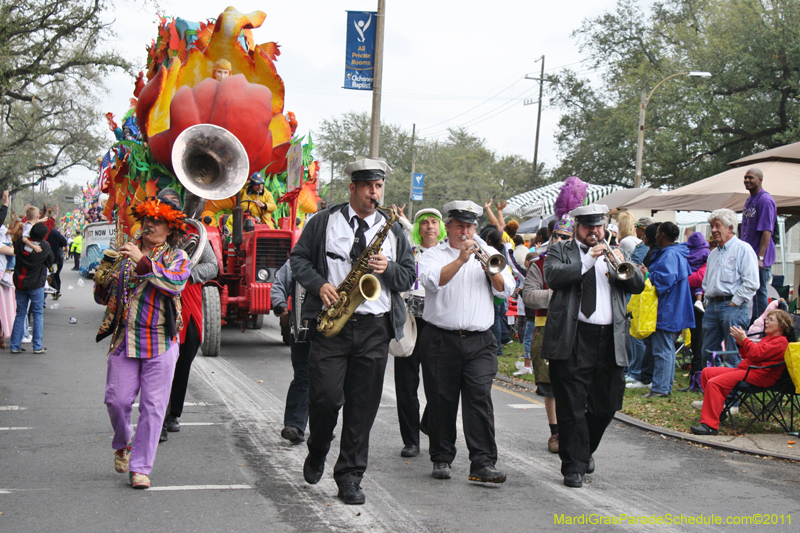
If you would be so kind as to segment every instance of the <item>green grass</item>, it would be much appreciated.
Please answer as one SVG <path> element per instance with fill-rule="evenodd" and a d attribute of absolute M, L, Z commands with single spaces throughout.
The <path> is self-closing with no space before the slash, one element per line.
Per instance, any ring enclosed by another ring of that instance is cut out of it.
<path fill-rule="evenodd" d="M 624 396 L 622 413 L 651 424 L 682 432 L 689 433 L 689 426 L 700 424 L 700 411 L 691 407 L 692 401 L 704 399 L 702 393 L 686 392 L 678 392 L 676 390 L 688 386 L 688 371 L 676 371 L 672 394 L 667 398 L 656 398 L 648 399 L 643 397 L 650 389 L 627 389 Z M 534 375 L 512 376 L 516 370 L 515 364 L 523 354 L 522 343 L 515 342 L 502 348 L 505 356 L 498 358 L 499 372 L 511 378 L 534 383 Z M 772 420 L 766 422 L 756 422 L 747 433 L 763 433 L 784 434 L 784 429 L 776 422 Z M 743 407 L 735 417 L 737 428 L 745 427 L 753 418 L 752 414 Z M 735 434 L 728 420 L 720 425 L 720 435 L 731 435 Z"/>

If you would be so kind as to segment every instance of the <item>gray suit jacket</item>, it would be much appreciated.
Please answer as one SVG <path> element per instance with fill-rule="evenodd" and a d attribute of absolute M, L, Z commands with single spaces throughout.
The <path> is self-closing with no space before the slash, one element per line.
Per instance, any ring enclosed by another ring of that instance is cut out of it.
<path fill-rule="evenodd" d="M 549 305 L 548 314 L 543 340 L 542 357 L 551 360 L 563 360 L 569 358 L 576 341 L 578 318 L 580 307 L 582 277 L 581 273 L 582 267 L 578 242 L 572 241 L 562 241 L 551 245 L 544 263 L 544 277 L 549 287 L 553 292 Z M 634 276 L 625 281 L 619 280 L 609 268 L 611 289 L 615 358 L 618 366 L 628 366 L 626 343 L 630 325 L 627 315 L 627 294 L 640 294 L 644 288 L 644 276 L 638 268 L 634 270 Z"/>

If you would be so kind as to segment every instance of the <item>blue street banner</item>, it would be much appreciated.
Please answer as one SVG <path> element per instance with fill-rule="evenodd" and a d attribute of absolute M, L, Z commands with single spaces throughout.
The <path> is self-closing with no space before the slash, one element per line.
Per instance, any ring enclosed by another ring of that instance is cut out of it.
<path fill-rule="evenodd" d="M 425 174 L 419 173 L 413 173 L 412 196 L 412 201 L 423 201 L 423 191 Z"/>
<path fill-rule="evenodd" d="M 372 90 L 375 62 L 375 41 L 377 21 L 377 12 L 347 11 L 346 63 L 344 88 L 356 90 Z"/>

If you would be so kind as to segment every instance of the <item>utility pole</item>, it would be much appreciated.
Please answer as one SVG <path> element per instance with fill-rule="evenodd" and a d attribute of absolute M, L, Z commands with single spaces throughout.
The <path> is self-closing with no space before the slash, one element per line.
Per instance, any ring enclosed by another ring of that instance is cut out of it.
<path fill-rule="evenodd" d="M 372 89 L 373 93 L 370 136 L 369 157 L 374 158 L 379 157 L 380 139 L 380 124 L 381 102 L 382 78 L 384 38 L 385 6 L 385 0 L 378 0 L 378 8 L 376 26 L 375 58 Z"/>
<path fill-rule="evenodd" d="M 540 128 L 542 108 L 543 92 L 545 57 L 543 54 L 541 60 L 541 72 L 539 82 L 540 86 L 537 119 L 537 123 L 535 141 L 535 148 L 533 162 L 533 170 L 535 174 L 537 172 L 538 156 L 538 149 L 540 134 Z"/>
<path fill-rule="evenodd" d="M 538 149 L 540 134 L 540 129 L 543 95 L 544 73 L 545 59 L 545 55 L 542 55 L 540 59 L 541 63 L 541 73 L 539 78 L 532 77 L 526 74 L 525 79 L 537 80 L 540 86 L 539 91 L 538 106 L 534 153 L 533 160 L 533 177 L 532 188 L 536 189 L 536 177 L 538 165 Z M 529 105 L 535 103 L 530 100 L 525 100 L 523 105 Z"/>

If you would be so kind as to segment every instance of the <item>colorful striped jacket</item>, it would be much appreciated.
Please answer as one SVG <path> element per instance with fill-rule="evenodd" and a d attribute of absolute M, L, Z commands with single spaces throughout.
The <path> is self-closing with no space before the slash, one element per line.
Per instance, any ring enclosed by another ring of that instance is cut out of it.
<path fill-rule="evenodd" d="M 145 256 L 136 266 L 136 276 L 140 282 L 128 298 L 129 304 L 126 309 L 119 309 L 124 305 L 122 287 L 116 282 L 112 283 L 106 296 L 100 288 L 96 288 L 96 300 L 108 305 L 106 316 L 110 318 L 122 313 L 120 326 L 115 329 L 110 352 L 114 352 L 124 339 L 126 356 L 134 358 L 151 358 L 162 354 L 178 342 L 176 324 L 180 316 L 180 308 L 176 308 L 173 298 L 179 296 L 190 276 L 190 260 L 183 250 L 167 248 L 151 259 Z M 117 320 L 104 320 L 98 340 L 103 337 L 103 326 L 113 327 Z"/>

